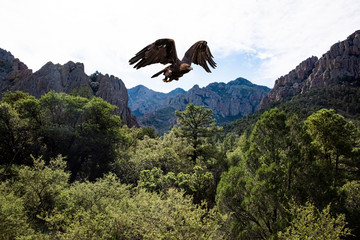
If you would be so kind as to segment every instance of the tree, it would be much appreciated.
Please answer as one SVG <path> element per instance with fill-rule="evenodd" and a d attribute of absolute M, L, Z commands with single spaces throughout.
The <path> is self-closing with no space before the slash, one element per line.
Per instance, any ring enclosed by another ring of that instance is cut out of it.
<path fill-rule="evenodd" d="M 231 168 L 223 174 L 217 188 L 216 200 L 219 207 L 224 213 L 231 213 L 229 220 L 232 236 L 241 239 L 259 239 L 277 238 L 277 231 L 283 231 L 291 223 L 291 219 L 296 217 L 295 212 L 291 213 L 287 211 L 292 205 L 301 206 L 310 200 L 314 208 L 324 209 L 333 202 L 333 211 L 341 214 L 335 218 L 330 217 L 329 208 L 325 214 L 313 214 L 314 222 L 321 221 L 324 225 L 315 230 L 319 237 L 327 235 L 319 235 L 323 229 L 331 226 L 334 222 L 339 223 L 340 227 L 333 226 L 335 230 L 327 237 L 344 236 L 349 232 L 341 232 L 341 226 L 344 226 L 344 212 L 352 223 L 350 225 L 357 233 L 358 229 L 356 225 L 359 212 L 356 202 L 357 198 L 356 190 L 358 186 L 356 181 L 349 184 L 349 180 L 358 179 L 358 158 L 359 140 L 358 130 L 353 124 L 331 110 L 321 110 L 313 114 L 303 123 L 295 116 L 287 117 L 285 113 L 273 108 L 263 114 L 256 123 L 249 136 L 244 135 L 236 148 L 227 154 Z M 312 226 L 307 230 L 311 231 Z"/>
<path fill-rule="evenodd" d="M 342 199 L 341 204 L 342 202 L 341 207 L 345 208 L 341 210 L 346 213 L 346 219 L 349 223 L 348 227 L 352 229 L 352 233 L 356 236 L 360 236 L 360 184 L 360 180 L 356 180 L 354 181 L 349 181 L 341 187 L 340 191 Z"/>
<path fill-rule="evenodd" d="M 65 172 L 66 164 L 63 157 L 59 155 L 58 157 L 50 160 L 48 165 L 46 165 L 44 160 L 40 158 L 37 159 L 33 158 L 33 167 L 23 166 L 19 169 L 18 176 L 19 181 L 15 185 L 21 195 L 24 202 L 24 209 L 29 219 L 35 229 L 38 228 L 47 231 L 52 227 L 47 223 L 46 218 L 57 208 L 61 208 L 61 204 L 65 204 L 66 198 L 63 194 L 68 185 L 70 173 L 66 171 Z"/>
<path fill-rule="evenodd" d="M 156 167 L 150 170 L 144 170 L 140 172 L 140 178 L 138 182 L 138 187 L 146 189 L 150 191 L 161 192 L 165 193 L 171 188 L 176 188 L 183 191 L 187 194 L 192 196 L 195 203 L 201 204 L 200 203 L 205 200 L 211 207 L 214 205 L 212 197 L 212 194 L 214 190 L 214 185 L 213 176 L 211 172 L 206 172 L 199 166 L 195 166 L 192 173 L 186 173 L 180 172 L 177 174 L 170 172 L 164 175 L 162 170 Z"/>
<path fill-rule="evenodd" d="M 339 240 L 345 237 L 350 235 L 350 231 L 347 227 L 346 229 L 345 214 L 340 214 L 335 217 L 331 216 L 330 211 L 330 204 L 320 212 L 309 202 L 305 205 L 300 207 L 295 204 L 293 204 L 289 211 L 293 218 L 291 222 L 289 227 L 286 228 L 284 232 L 279 232 L 278 235 L 279 239 L 284 240 L 316 239 L 323 240 Z"/>
<path fill-rule="evenodd" d="M 8 165 L 2 175 L 4 175 L 11 164 L 31 163 L 30 154 L 37 156 L 42 156 L 46 159 L 54 158 L 59 154 L 66 156 L 68 167 L 71 171 L 71 181 L 78 177 L 94 180 L 111 169 L 111 165 L 116 159 L 119 147 L 126 142 L 120 117 L 113 113 L 116 107 L 99 98 L 94 97 L 90 99 L 51 91 L 37 99 L 26 93 L 18 92 L 6 94 L 0 104 L 0 149 L 2 153 L 0 157 L 0 163 Z M 151 131 L 145 133 L 150 135 Z"/>
<path fill-rule="evenodd" d="M 346 120 L 343 116 L 336 114 L 334 110 L 321 109 L 309 116 L 305 123 L 306 128 L 309 134 L 313 139 L 312 143 L 318 151 L 317 157 L 320 163 L 330 170 L 326 174 L 331 176 L 332 186 L 343 185 L 346 172 L 349 172 L 353 174 L 359 170 L 352 168 L 357 165 L 354 161 L 355 153 L 354 149 L 358 148 L 359 144 L 358 140 L 359 134 L 355 125 L 351 122 Z"/>
<path fill-rule="evenodd" d="M 0 183 L 0 239 L 15 239 L 21 235 L 28 235 L 32 233 L 31 229 L 29 225 L 28 218 L 25 211 L 24 207 L 24 203 L 23 199 L 17 196 L 16 193 L 12 187 L 10 181 L 5 181 Z"/>
<path fill-rule="evenodd" d="M 220 130 L 220 128 L 215 126 L 216 122 L 211 109 L 207 109 L 203 106 L 196 106 L 191 103 L 187 105 L 185 110 L 181 112 L 175 110 L 175 114 L 177 118 L 178 128 L 176 128 L 176 132 L 179 136 L 187 139 L 191 145 L 193 147 L 194 151 L 191 157 L 192 161 L 195 162 L 199 156 L 209 156 L 212 152 L 213 146 L 207 144 L 206 140 L 209 140 L 214 134 Z"/>
<path fill-rule="evenodd" d="M 0 163 L 10 165 L 14 163 L 18 164 L 31 162 L 30 158 L 30 154 L 37 154 L 41 147 L 41 143 L 39 143 L 38 131 L 40 127 L 40 108 L 38 100 L 28 94 L 18 91 L 14 93 L 6 93 L 0 103 L 0 149 L 1 153 L 0 158 Z"/>
<path fill-rule="evenodd" d="M 231 213 L 230 221 L 231 229 L 234 238 L 255 239 L 264 239 L 275 237 L 277 232 L 286 226 L 288 215 L 286 208 L 289 204 L 288 200 L 292 198 L 300 203 L 309 196 L 304 193 L 306 178 L 306 170 L 305 166 L 309 167 L 308 161 L 303 158 L 302 153 L 306 153 L 301 147 L 306 147 L 301 123 L 296 116 L 287 117 L 284 112 L 274 108 L 262 114 L 260 118 L 256 123 L 249 136 L 245 134 L 238 139 L 237 148 L 227 153 L 230 169 L 222 175 L 217 188 L 216 200 L 219 207 L 224 213 Z M 310 152 L 304 155 L 312 155 Z"/>
<path fill-rule="evenodd" d="M 48 158 L 61 154 L 67 157 L 68 166 L 72 173 L 71 178 L 72 182 L 76 177 L 83 178 L 87 178 L 93 180 L 101 176 L 111 168 L 111 163 L 115 161 L 116 157 L 117 147 L 123 142 L 123 136 L 121 128 L 122 124 L 120 117 L 112 113 L 116 107 L 106 102 L 100 98 L 94 97 L 90 99 L 77 96 L 73 96 L 63 93 L 49 92 L 40 98 L 42 126 L 41 127 L 41 133 L 46 150 L 43 155 Z"/>
<path fill-rule="evenodd" d="M 244 143 L 230 155 L 233 162 L 237 162 L 237 165 L 230 167 L 229 171 L 223 174 L 218 185 L 216 198 L 218 206 L 223 211 L 232 213 L 231 223 L 232 233 L 235 238 L 251 239 L 255 238 L 265 239 L 276 235 L 277 231 L 281 228 L 286 219 L 286 213 L 284 207 L 291 192 L 288 180 L 294 177 L 291 173 L 292 164 L 288 156 L 292 149 L 289 146 L 288 136 L 290 127 L 287 124 L 287 118 L 285 114 L 276 108 L 264 113 L 255 125 L 248 139 L 248 143 Z M 243 156 L 235 156 L 241 154 Z"/>
<path fill-rule="evenodd" d="M 24 166 L 13 167 L 16 174 L 12 178 L 0 183 L 0 239 L 7 239 L 156 239 L 225 239 L 226 235 L 221 229 L 223 217 L 214 209 L 208 210 L 204 203 L 194 205 L 192 197 L 172 188 L 159 194 L 141 189 L 134 189 L 127 185 L 121 184 L 118 178 L 112 173 L 108 173 L 92 182 L 88 181 L 68 183 L 69 173 L 65 171 L 66 162 L 60 156 L 49 161 L 44 161 L 40 159 L 33 159 L 34 167 Z"/>
<path fill-rule="evenodd" d="M 58 211 L 62 211 L 67 203 L 67 196 L 66 191 L 69 186 L 68 181 L 70 174 L 65 171 L 66 163 L 62 156 L 50 160 L 47 166 L 44 160 L 32 158 L 33 162 L 33 166 L 31 167 L 24 165 L 14 167 L 12 166 L 14 174 L 12 178 L 5 181 L 0 184 L 0 218 L 1 222 L 0 227 L 0 239 L 11 239 L 28 237 L 34 239 L 43 239 L 39 236 L 36 237 L 36 231 L 47 233 L 59 229 L 54 229 L 55 225 L 63 224 L 64 218 L 54 214 Z"/>
<path fill-rule="evenodd" d="M 253 172 L 257 170 L 260 166 L 264 164 L 269 165 L 273 163 L 279 165 L 285 160 L 285 154 L 284 149 L 286 149 L 287 141 L 287 137 L 289 132 L 289 128 L 286 124 L 287 117 L 286 117 L 285 113 L 276 108 L 266 111 L 256 123 L 250 135 L 249 140 L 249 148 L 247 154 L 247 163 L 249 167 Z"/>

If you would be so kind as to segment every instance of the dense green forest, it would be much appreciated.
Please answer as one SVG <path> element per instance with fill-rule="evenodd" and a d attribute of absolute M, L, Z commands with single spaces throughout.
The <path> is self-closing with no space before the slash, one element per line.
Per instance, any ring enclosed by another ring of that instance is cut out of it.
<path fill-rule="evenodd" d="M 319 109 L 305 117 L 295 115 L 276 107 L 260 113 L 242 127 L 245 131 L 225 131 L 216 124 L 211 110 L 190 103 L 184 111 L 176 111 L 177 125 L 168 133 L 158 137 L 151 128 L 129 128 L 122 124 L 120 117 L 113 114 L 115 107 L 99 98 L 88 98 L 62 93 L 50 92 L 38 99 L 22 92 L 6 93 L 0 103 L 0 239 L 356 239 L 360 238 L 360 129 L 351 121 L 330 109 Z"/>

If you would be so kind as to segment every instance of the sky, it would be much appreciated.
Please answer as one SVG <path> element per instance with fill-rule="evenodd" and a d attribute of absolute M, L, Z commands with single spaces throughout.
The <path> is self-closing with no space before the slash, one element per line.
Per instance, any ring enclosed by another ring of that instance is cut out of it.
<path fill-rule="evenodd" d="M 90 75 L 96 71 L 118 77 L 123 80 L 128 89 L 140 84 L 156 91 L 167 92 L 179 87 L 187 90 L 197 83 L 202 88 L 213 82 L 228 82 L 242 76 L 255 84 L 273 87 L 276 79 L 286 74 L 307 58 L 313 56 L 321 57 L 336 42 L 345 40 L 348 36 L 360 28 L 360 0 L 204 0 L 183 0 L 179 1 L 165 0 L 8 0 L 0 0 L 1 11 L 0 18 L 0 48 L 9 51 L 35 72 L 48 62 L 64 64 L 70 61 L 84 63 L 86 73 Z M 175 40 L 178 57 L 181 59 L 188 48 L 198 40 L 206 40 L 217 64 L 217 68 L 208 73 L 198 65 L 193 66 L 194 70 L 183 76 L 180 80 L 167 83 L 162 82 L 162 77 L 150 78 L 153 74 L 163 69 L 164 65 L 156 64 L 137 70 L 128 64 L 128 60 L 144 47 L 160 38 L 171 38 Z"/>

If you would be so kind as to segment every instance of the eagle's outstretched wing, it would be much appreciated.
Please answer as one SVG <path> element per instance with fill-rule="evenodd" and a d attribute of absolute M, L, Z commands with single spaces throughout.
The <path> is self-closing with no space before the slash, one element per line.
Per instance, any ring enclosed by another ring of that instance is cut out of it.
<path fill-rule="evenodd" d="M 216 63 L 212 60 L 213 57 L 208 46 L 206 41 L 198 41 L 189 48 L 187 52 L 186 52 L 182 61 L 187 63 L 189 64 L 193 63 L 202 66 L 207 72 L 211 72 L 207 64 L 208 63 L 212 68 L 216 68 Z"/>
<path fill-rule="evenodd" d="M 173 39 L 160 39 L 154 42 L 155 43 L 150 44 L 137 53 L 134 57 L 129 60 L 130 65 L 131 65 L 137 62 L 137 64 L 133 67 L 137 69 L 152 64 L 159 63 L 166 64 L 170 63 L 174 63 L 178 60 L 176 50 L 175 43 Z"/>

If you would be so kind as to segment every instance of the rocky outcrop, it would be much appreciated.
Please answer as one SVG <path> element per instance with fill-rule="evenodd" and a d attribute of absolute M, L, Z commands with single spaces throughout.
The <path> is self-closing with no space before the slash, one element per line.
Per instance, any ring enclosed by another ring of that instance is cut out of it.
<path fill-rule="evenodd" d="M 281 101 L 289 99 L 296 95 L 305 93 L 312 89 L 326 86 L 334 84 L 353 84 L 360 80 L 360 30 L 350 35 L 346 40 L 337 43 L 332 46 L 328 52 L 324 54 L 320 59 L 313 57 L 309 58 L 301 63 L 293 70 L 286 75 L 281 77 L 275 81 L 274 87 L 264 99 L 262 100 L 261 105 L 262 108 L 273 102 Z"/>
<path fill-rule="evenodd" d="M 77 63 L 69 62 L 63 65 L 58 64 L 54 64 L 51 62 L 47 62 L 41 69 L 34 73 L 26 77 L 22 78 L 13 79 L 11 74 L 7 76 L 4 80 L 4 82 L 12 82 L 11 90 L 19 90 L 27 92 L 35 97 L 39 97 L 52 90 L 59 92 L 71 93 L 75 88 L 79 88 L 83 85 L 88 85 L 89 77 L 85 73 L 83 64 Z"/>
<path fill-rule="evenodd" d="M 12 68 L 13 66 L 14 56 L 9 52 L 0 48 L 0 80 L 1 80 L 7 76 L 13 69 Z"/>
<path fill-rule="evenodd" d="M 112 75 L 109 76 L 108 74 L 104 75 L 98 73 L 91 76 L 91 86 L 93 91 L 96 96 L 101 98 L 110 103 L 118 107 L 114 112 L 119 115 L 128 126 L 139 126 L 135 116 L 131 114 L 130 108 L 128 106 L 128 94 L 127 89 L 124 84 L 122 80 Z"/>
<path fill-rule="evenodd" d="M 305 84 L 307 79 L 312 72 L 318 59 L 318 58 L 314 56 L 307 59 L 298 65 L 295 69 L 291 71 L 286 75 L 281 77 L 275 81 L 274 87 L 269 93 L 269 94 L 262 99 L 260 106 L 263 107 L 267 105 L 272 102 L 288 99 L 298 94 L 300 94 Z"/>
<path fill-rule="evenodd" d="M 3 89 L 13 85 L 20 80 L 24 79 L 31 75 L 32 74 L 32 70 L 28 69 L 28 67 L 22 62 L 18 59 L 14 57 L 11 53 L 0 48 L 0 89 Z"/>
<path fill-rule="evenodd" d="M 23 63 L 11 55 L 12 54 L 3 50 L 0 53 L 0 63 L 4 66 L 0 70 L 0 92 L 4 93 L 7 89 L 13 91 L 20 90 L 26 92 L 36 97 L 39 97 L 52 90 L 58 92 L 72 93 L 76 91 L 86 96 L 95 96 L 100 97 L 112 104 L 118 107 L 115 113 L 121 116 L 123 122 L 129 126 L 138 126 L 135 116 L 132 115 L 128 106 L 128 95 L 127 90 L 122 80 L 113 76 L 105 75 L 98 73 L 88 76 L 84 71 L 84 65 L 81 63 L 75 63 L 71 61 L 63 65 L 57 64 L 50 62 L 46 63 L 42 68 L 34 73 Z"/>
<path fill-rule="evenodd" d="M 310 89 L 325 86 L 331 84 L 338 83 L 339 80 L 346 78 L 360 79 L 360 29 L 349 36 L 345 41 L 339 42 L 333 45 L 327 53 L 326 53 L 317 61 L 313 70 L 302 90 L 304 93 Z"/>

